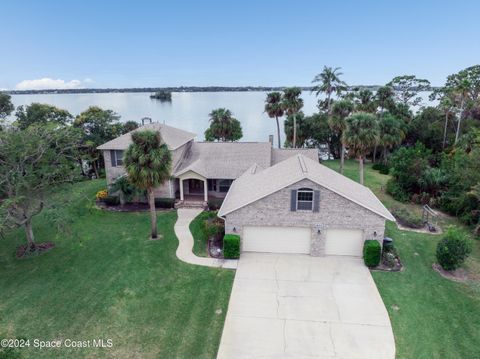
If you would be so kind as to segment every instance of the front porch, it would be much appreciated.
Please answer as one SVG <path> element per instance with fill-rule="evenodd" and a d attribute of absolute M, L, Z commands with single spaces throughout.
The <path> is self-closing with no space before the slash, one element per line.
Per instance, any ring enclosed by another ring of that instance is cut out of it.
<path fill-rule="evenodd" d="M 183 174 L 176 179 L 175 185 L 177 196 L 176 195 L 177 200 L 175 206 L 176 208 L 187 207 L 201 207 L 206 208 L 209 200 L 223 200 L 227 193 L 233 180 L 229 179 L 208 179 L 192 171 Z"/>

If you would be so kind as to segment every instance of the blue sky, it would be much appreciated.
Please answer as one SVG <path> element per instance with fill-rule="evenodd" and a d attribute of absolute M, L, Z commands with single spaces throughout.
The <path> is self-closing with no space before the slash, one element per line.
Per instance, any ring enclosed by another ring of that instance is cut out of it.
<path fill-rule="evenodd" d="M 384 84 L 397 74 L 413 74 L 428 79 L 435 85 L 442 85 L 447 75 L 480 62 L 480 26 L 478 20 L 480 1 L 453 1 L 408 0 L 398 1 L 260 1 L 88 1 L 44 1 L 1 0 L 1 23 L 0 88 L 23 88 L 43 86 L 72 87 L 114 87 L 204 85 L 309 85 L 311 80 L 325 65 L 342 67 L 345 80 L 350 84 Z"/>

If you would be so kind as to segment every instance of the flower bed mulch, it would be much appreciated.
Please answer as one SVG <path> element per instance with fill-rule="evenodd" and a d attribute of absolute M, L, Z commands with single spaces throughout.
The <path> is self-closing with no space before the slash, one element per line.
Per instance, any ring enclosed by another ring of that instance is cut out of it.
<path fill-rule="evenodd" d="M 35 249 L 30 251 L 27 250 L 27 245 L 22 245 L 17 248 L 16 255 L 17 258 L 25 258 L 30 256 L 39 255 L 44 253 L 55 247 L 55 243 L 51 242 L 44 242 L 35 245 Z"/>
<path fill-rule="evenodd" d="M 398 255 L 396 255 L 394 261 L 394 265 L 392 266 L 387 263 L 384 259 L 383 254 L 382 256 L 381 263 L 376 267 L 371 270 L 379 271 L 394 272 L 403 271 L 404 267 Z"/>
<path fill-rule="evenodd" d="M 122 206 L 120 205 L 109 205 L 101 201 L 96 201 L 97 207 L 98 207 L 104 210 L 106 210 L 116 212 L 145 212 L 150 210 L 149 205 L 146 203 L 128 203 Z M 158 211 L 170 211 L 173 209 L 171 208 L 166 208 L 156 207 L 157 212 Z"/>
<path fill-rule="evenodd" d="M 432 268 L 443 277 L 450 280 L 458 282 L 465 282 L 469 279 L 468 277 L 468 273 L 463 268 L 459 268 L 455 270 L 451 271 L 444 270 L 438 263 L 434 263 L 433 265 L 432 263 Z"/>

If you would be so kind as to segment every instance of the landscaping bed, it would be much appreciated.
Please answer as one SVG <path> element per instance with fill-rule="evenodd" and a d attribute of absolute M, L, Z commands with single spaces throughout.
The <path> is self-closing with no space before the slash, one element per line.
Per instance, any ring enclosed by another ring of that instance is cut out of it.
<path fill-rule="evenodd" d="M 51 242 L 42 242 L 44 243 L 39 243 L 35 245 L 35 249 L 32 251 L 33 250 L 28 250 L 28 246 L 26 245 L 21 245 L 17 248 L 16 253 L 16 257 L 19 258 L 26 258 L 32 256 L 36 256 L 46 252 L 54 248 L 55 247 L 55 243 Z"/>
<path fill-rule="evenodd" d="M 203 257 L 223 258 L 223 246 L 224 224 L 223 220 L 217 217 L 217 211 L 203 211 L 190 223 L 190 230 L 194 239 L 194 246 L 192 250 L 195 255 Z"/>

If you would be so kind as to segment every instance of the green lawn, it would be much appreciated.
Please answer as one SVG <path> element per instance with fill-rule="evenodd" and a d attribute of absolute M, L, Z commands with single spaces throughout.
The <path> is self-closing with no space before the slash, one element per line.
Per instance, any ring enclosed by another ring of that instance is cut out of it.
<path fill-rule="evenodd" d="M 397 358 L 479 358 L 480 328 L 480 281 L 472 280 L 467 283 L 457 283 L 444 279 L 432 270 L 431 266 L 435 261 L 435 248 L 440 236 L 398 230 L 395 224 L 387 223 L 387 235 L 393 238 L 405 268 L 403 272 L 393 273 L 373 272 L 373 276 L 391 318 L 396 342 Z M 387 207 L 398 206 L 406 206 L 410 210 L 420 212 L 419 206 L 398 203 L 383 191 L 386 182 L 389 177 L 372 170 L 370 165 L 366 165 L 365 184 L 375 192 Z M 473 254 L 464 267 L 468 270 L 471 275 L 480 278 L 480 241 L 475 240 Z M 358 166 L 356 161 L 346 161 L 345 175 L 358 181 Z M 338 170 L 338 161 L 328 161 L 323 163 L 333 169 Z M 454 218 L 445 218 L 441 224 L 458 224 Z"/>
<path fill-rule="evenodd" d="M 23 231 L 15 231 L 0 242 L 0 337 L 18 337 L 34 339 L 52 340 L 57 338 L 83 340 L 102 338 L 113 340 L 113 349 L 53 349 L 49 350 L 27 349 L 16 352 L 26 358 L 88 358 L 95 357 L 130 358 L 215 358 L 218 347 L 234 275 L 233 271 L 206 268 L 182 263 L 175 256 L 177 241 L 173 231 L 176 211 L 158 213 L 158 226 L 164 238 L 158 241 L 149 241 L 149 213 L 117 213 L 98 210 L 92 205 L 95 192 L 105 186 L 103 180 L 78 183 L 59 192 L 58 196 L 68 196 L 73 201 L 66 211 L 72 219 L 69 235 L 58 235 L 47 211 L 33 221 L 37 242 L 53 240 L 57 245 L 55 249 L 39 257 L 23 260 L 14 259 L 15 246 L 24 242 Z"/>

